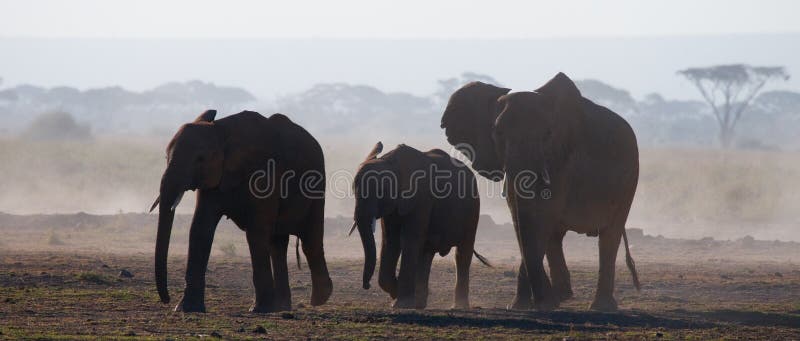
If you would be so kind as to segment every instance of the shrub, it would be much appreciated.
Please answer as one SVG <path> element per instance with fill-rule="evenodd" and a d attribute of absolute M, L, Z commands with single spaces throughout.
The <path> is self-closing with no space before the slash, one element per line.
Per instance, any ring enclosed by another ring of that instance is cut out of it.
<path fill-rule="evenodd" d="M 39 115 L 29 126 L 23 133 L 21 137 L 28 140 L 85 140 L 90 139 L 91 135 L 89 126 L 84 124 L 79 124 L 69 113 L 58 111 Z"/>
<path fill-rule="evenodd" d="M 63 245 L 65 244 L 54 230 L 51 230 L 48 236 L 47 241 L 48 245 Z"/>

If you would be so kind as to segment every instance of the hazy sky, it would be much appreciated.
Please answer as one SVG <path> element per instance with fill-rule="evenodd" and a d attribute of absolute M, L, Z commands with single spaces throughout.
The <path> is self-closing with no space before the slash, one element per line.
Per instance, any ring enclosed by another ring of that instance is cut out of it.
<path fill-rule="evenodd" d="M 264 100 L 304 90 L 317 83 L 339 82 L 373 85 L 384 91 L 401 91 L 427 95 L 436 90 L 436 81 L 469 71 L 487 74 L 517 90 L 534 89 L 561 70 L 576 79 L 594 78 L 631 91 L 637 98 L 654 91 L 671 98 L 700 98 L 696 90 L 674 72 L 687 67 L 734 63 L 785 67 L 794 78 L 767 86 L 800 92 L 800 1 L 683 0 L 501 1 L 442 0 L 370 1 L 272 1 L 30 0 L 20 1 L 0 0 L 0 75 L 4 88 L 25 83 L 49 87 L 64 85 L 83 89 L 118 85 L 133 90 L 146 90 L 168 81 L 200 80 L 246 88 Z"/>
<path fill-rule="evenodd" d="M 800 2 L 789 0 L 672 0 L 498 1 L 447 0 L 363 1 L 346 0 L 328 1 L 238 1 L 71 0 L 1 0 L 0 5 L 0 37 L 121 37 L 154 38 L 421 38 L 535 38 L 589 36 L 700 35 L 738 33 L 777 33 L 800 32 L 800 22 L 797 18 Z"/>

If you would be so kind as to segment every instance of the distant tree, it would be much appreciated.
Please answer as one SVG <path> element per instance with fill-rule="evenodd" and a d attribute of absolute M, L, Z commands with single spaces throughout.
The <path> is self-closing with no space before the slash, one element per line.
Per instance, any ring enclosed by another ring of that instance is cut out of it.
<path fill-rule="evenodd" d="M 37 117 L 22 134 L 22 138 L 30 140 L 85 140 L 91 138 L 90 129 L 88 125 L 79 124 L 69 113 L 59 111 L 42 114 Z"/>
<path fill-rule="evenodd" d="M 503 87 L 504 86 L 492 77 L 487 75 L 471 72 L 465 72 L 460 75 L 461 76 L 438 80 L 438 90 L 434 93 L 434 97 L 444 102 L 448 100 L 452 93 L 462 86 L 470 82 L 477 81 Z"/>
<path fill-rule="evenodd" d="M 719 139 L 723 148 L 729 148 L 733 139 L 736 126 L 745 111 L 767 82 L 774 80 L 786 80 L 790 77 L 783 67 L 758 67 L 742 64 L 731 64 L 706 67 L 684 69 L 677 72 L 695 85 L 704 99 L 711 108 L 719 127 Z"/>
<path fill-rule="evenodd" d="M 753 106 L 770 114 L 780 115 L 797 116 L 800 112 L 800 93 L 791 91 L 780 90 L 764 92 L 753 101 Z"/>
<path fill-rule="evenodd" d="M 421 97 L 401 92 L 393 92 L 387 93 L 371 86 L 340 83 L 326 83 L 315 85 L 311 88 L 302 92 L 281 97 L 276 101 L 278 111 L 292 114 L 297 121 L 325 132 L 344 132 L 357 130 L 361 128 L 371 130 L 385 128 L 394 131 L 412 132 L 431 127 L 439 128 L 433 121 L 424 121 L 438 119 L 435 115 L 431 115 L 431 102 L 429 98 Z"/>

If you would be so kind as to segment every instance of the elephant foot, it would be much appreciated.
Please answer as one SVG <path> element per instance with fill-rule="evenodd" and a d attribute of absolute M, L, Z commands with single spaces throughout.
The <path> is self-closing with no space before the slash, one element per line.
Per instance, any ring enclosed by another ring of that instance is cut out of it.
<path fill-rule="evenodd" d="M 255 303 L 254 305 L 250 307 L 248 311 L 252 313 L 260 314 L 271 313 L 277 311 L 274 306 L 267 304 L 259 303 Z"/>
<path fill-rule="evenodd" d="M 466 310 L 470 309 L 470 306 L 468 301 L 457 300 L 451 308 L 453 310 Z"/>
<path fill-rule="evenodd" d="M 593 302 L 590 307 L 591 310 L 603 312 L 617 312 L 618 308 L 616 300 L 611 296 L 605 297 L 601 297 L 597 296 Z"/>
<path fill-rule="evenodd" d="M 556 294 L 559 301 L 559 302 L 563 302 L 572 299 L 574 295 L 572 290 L 570 289 L 572 288 L 566 288 L 568 289 L 564 289 L 558 290 L 557 294 Z"/>
<path fill-rule="evenodd" d="M 291 301 L 289 300 L 280 300 L 280 302 L 277 302 L 275 305 L 274 311 L 280 312 L 281 311 L 291 311 L 292 309 Z"/>
<path fill-rule="evenodd" d="M 392 306 L 392 308 L 399 309 L 412 309 L 416 308 L 415 301 L 413 297 L 410 297 L 406 298 L 399 298 L 395 300 Z"/>
<path fill-rule="evenodd" d="M 505 308 L 508 310 L 529 310 L 532 308 L 532 304 L 530 298 L 520 298 L 519 296 L 515 296 L 511 303 Z"/>
<path fill-rule="evenodd" d="M 550 298 L 539 301 L 537 301 L 534 305 L 534 309 L 537 311 L 551 311 L 559 307 L 559 303 L 557 300 Z"/>
<path fill-rule="evenodd" d="M 314 286 L 314 283 L 312 283 L 313 288 L 312 289 L 311 306 L 317 306 L 325 304 L 331 296 L 333 289 L 333 285 L 330 276 L 321 281 L 322 283 L 318 286 Z"/>
<path fill-rule="evenodd" d="M 427 304 L 427 293 L 424 297 L 425 298 L 420 297 L 417 297 L 415 301 L 415 309 L 417 309 L 422 310 L 426 308 Z"/>
<path fill-rule="evenodd" d="M 188 299 L 184 296 L 174 309 L 174 311 L 179 312 L 190 313 L 195 312 L 204 313 L 206 312 L 206 308 L 203 300 L 194 300 Z"/>
<path fill-rule="evenodd" d="M 379 287 L 385 292 L 389 294 L 392 299 L 396 299 L 397 297 L 397 281 L 396 279 L 388 280 L 383 280 L 379 279 Z"/>

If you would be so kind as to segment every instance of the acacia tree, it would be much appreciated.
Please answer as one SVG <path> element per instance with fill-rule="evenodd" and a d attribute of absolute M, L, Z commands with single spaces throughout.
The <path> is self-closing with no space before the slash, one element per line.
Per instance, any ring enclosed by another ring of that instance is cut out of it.
<path fill-rule="evenodd" d="M 720 128 L 719 137 L 721 145 L 725 148 L 730 147 L 737 124 L 747 108 L 768 81 L 775 80 L 786 80 L 790 78 L 784 67 L 758 67 L 742 64 L 733 64 L 694 68 L 689 68 L 676 72 L 694 84 L 710 107 Z"/>

